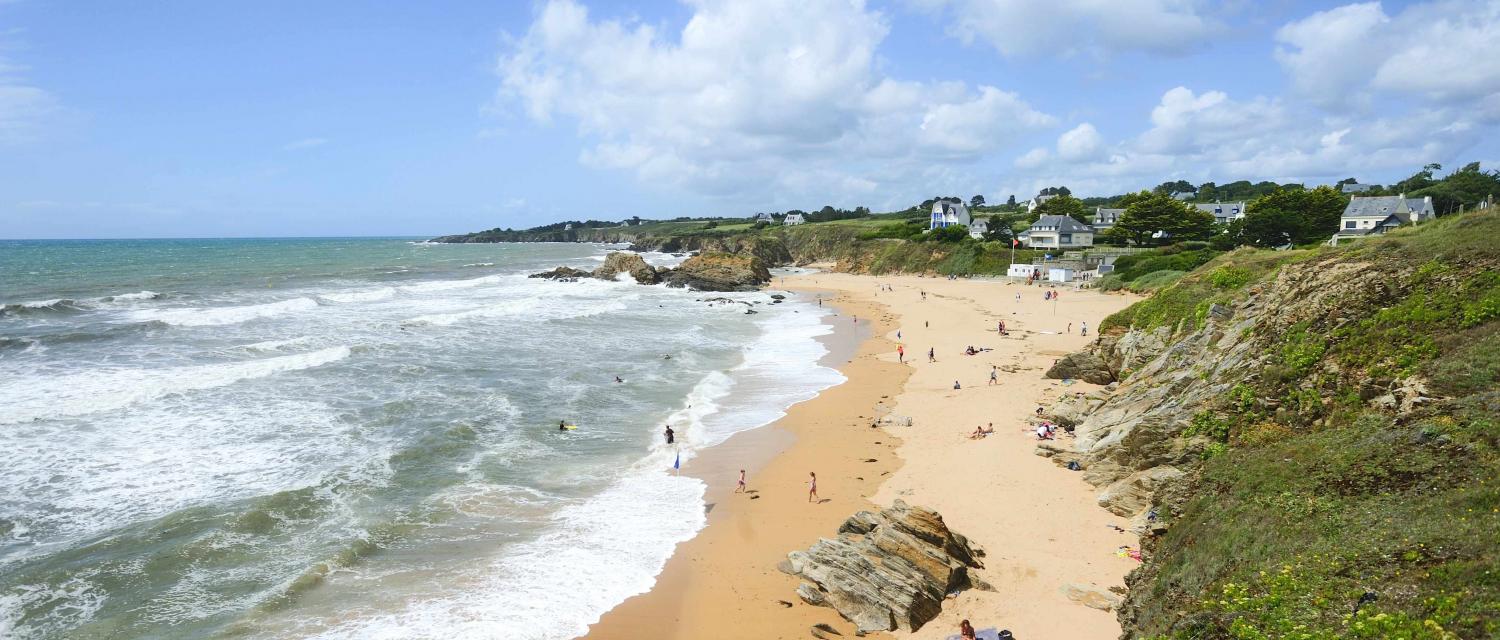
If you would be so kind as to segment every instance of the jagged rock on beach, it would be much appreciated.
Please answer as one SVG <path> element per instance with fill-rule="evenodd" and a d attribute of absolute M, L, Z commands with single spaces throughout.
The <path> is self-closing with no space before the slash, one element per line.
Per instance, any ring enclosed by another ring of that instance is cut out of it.
<path fill-rule="evenodd" d="M 971 578 L 968 570 L 981 567 L 982 551 L 972 546 L 965 537 L 949 529 L 938 513 L 897 500 L 891 507 L 876 512 L 860 511 L 844 521 L 835 539 L 821 539 L 807 550 L 791 552 L 781 570 L 806 580 L 796 590 L 801 599 L 810 604 L 832 607 L 857 626 L 859 632 L 902 630 L 915 631 L 939 614 L 946 594 L 981 584 Z"/>
<path fill-rule="evenodd" d="M 771 277 L 764 261 L 754 256 L 723 253 L 704 253 L 685 260 L 679 267 L 664 274 L 663 280 L 671 287 L 685 287 L 702 291 L 753 291 L 770 281 Z"/>
<path fill-rule="evenodd" d="M 1046 372 L 1045 377 L 1052 379 L 1076 379 L 1099 385 L 1106 385 L 1114 381 L 1115 377 L 1108 367 L 1106 362 L 1093 353 L 1085 351 L 1071 354 L 1060 359 Z"/>
<path fill-rule="evenodd" d="M 549 271 L 531 274 L 527 277 L 534 278 L 541 278 L 553 280 L 587 278 L 592 277 L 592 273 L 590 272 L 570 267 L 562 266 Z"/>

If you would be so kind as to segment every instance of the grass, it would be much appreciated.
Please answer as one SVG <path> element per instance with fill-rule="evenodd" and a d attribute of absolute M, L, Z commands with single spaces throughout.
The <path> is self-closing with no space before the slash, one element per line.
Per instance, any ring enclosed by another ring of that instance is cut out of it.
<path fill-rule="evenodd" d="M 1380 272 L 1380 290 L 1276 332 L 1273 317 L 1252 328 L 1271 357 L 1264 370 L 1234 373 L 1244 379 L 1190 418 L 1182 435 L 1210 438 L 1193 484 L 1164 512 L 1170 527 L 1150 543 L 1151 557 L 1133 588 L 1129 635 L 1183 640 L 1203 638 L 1270 639 L 1401 638 L 1431 640 L 1500 637 L 1500 355 L 1500 274 L 1500 216 L 1491 213 L 1446 220 L 1351 247 L 1293 252 L 1238 251 L 1219 257 L 1110 321 L 1116 326 L 1185 325 L 1204 304 L 1235 298 L 1288 262 L 1317 259 L 1317 269 L 1345 260 Z M 1428 400 L 1404 415 L 1381 410 L 1366 400 L 1414 376 L 1426 381 Z"/>

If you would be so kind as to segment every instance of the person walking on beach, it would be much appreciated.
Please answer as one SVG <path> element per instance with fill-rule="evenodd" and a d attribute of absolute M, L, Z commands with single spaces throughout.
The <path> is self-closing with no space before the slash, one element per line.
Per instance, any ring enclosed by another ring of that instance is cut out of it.
<path fill-rule="evenodd" d="M 1067 328 L 1066 333 L 1071 334 L 1072 323 L 1071 322 L 1067 324 Z"/>
<path fill-rule="evenodd" d="M 991 385 L 998 385 L 998 371 L 996 366 L 992 364 L 992 369 L 990 373 L 990 376 L 988 384 Z"/>
<path fill-rule="evenodd" d="M 1086 337 L 1088 334 L 1088 327 L 1086 322 L 1081 323 L 1081 335 Z"/>
<path fill-rule="evenodd" d="M 664 435 L 666 443 L 670 445 L 674 443 L 674 432 L 670 425 L 666 425 Z"/>
<path fill-rule="evenodd" d="M 809 496 L 808 501 L 813 502 L 818 499 L 817 488 L 817 480 L 815 472 L 810 472 L 809 491 Z"/>
<path fill-rule="evenodd" d="M 737 486 L 735 493 L 744 493 L 746 490 L 746 471 L 742 468 L 739 472 L 739 476 Z"/>
<path fill-rule="evenodd" d="M 1015 302 L 1019 304 L 1021 301 L 1021 294 L 1018 290 L 1015 295 Z"/>
<path fill-rule="evenodd" d="M 930 363 L 935 362 L 935 353 L 934 348 L 930 347 L 929 349 L 928 358 Z"/>
<path fill-rule="evenodd" d="M 898 353 L 898 360 L 900 363 L 904 363 L 904 346 L 898 345 L 897 351 Z"/>

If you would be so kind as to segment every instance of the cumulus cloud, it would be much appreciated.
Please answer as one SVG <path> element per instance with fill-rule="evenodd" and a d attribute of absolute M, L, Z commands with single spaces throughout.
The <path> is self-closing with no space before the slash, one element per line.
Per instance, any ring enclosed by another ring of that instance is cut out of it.
<path fill-rule="evenodd" d="M 1149 187 L 1169 179 L 1230 181 L 1239 179 L 1289 181 L 1336 179 L 1355 173 L 1374 174 L 1413 170 L 1428 162 L 1448 158 L 1472 146 L 1482 125 L 1477 114 L 1444 108 L 1423 108 L 1385 117 L 1318 116 L 1310 107 L 1290 108 L 1278 100 L 1259 97 L 1238 100 L 1221 91 L 1196 92 L 1183 86 L 1166 91 L 1150 115 L 1150 126 L 1137 135 L 1112 145 L 1100 140 L 1093 155 L 1065 153 L 1083 125 L 1059 138 L 1056 155 L 1038 147 L 1015 161 L 1022 192 L 1042 186 L 1065 184 L 1082 193 L 1113 194 Z"/>
<path fill-rule="evenodd" d="M 1057 142 L 1058 155 L 1064 160 L 1074 162 L 1095 159 L 1103 149 L 1103 139 L 1092 124 L 1084 123 L 1060 135 Z"/>
<path fill-rule="evenodd" d="M 1048 2 L 1029 0 L 911 0 L 910 4 L 945 16 L 950 24 L 949 31 L 966 42 L 981 41 L 1006 56 L 1046 53 L 1070 54 L 1090 49 L 1100 53 L 1131 51 L 1176 55 L 1195 50 L 1223 31 L 1219 22 L 1207 14 L 1202 2 L 1190 0 L 1055 0 Z"/>
<path fill-rule="evenodd" d="M 628 20 L 597 18 L 574 0 L 552 0 L 540 6 L 529 31 L 511 41 L 499 59 L 500 105 L 517 105 L 531 120 L 571 122 L 589 146 L 580 159 L 589 165 L 632 171 L 644 182 L 726 197 L 781 191 L 783 195 L 829 197 L 911 189 L 932 179 L 931 164 L 972 163 L 1008 148 L 1023 133 L 1055 125 L 1057 119 L 1036 109 L 1012 91 L 955 82 L 910 82 L 884 75 L 876 51 L 890 30 L 884 17 L 857 0 L 839 2 L 691 0 L 692 17 L 679 32 Z"/>
<path fill-rule="evenodd" d="M 59 103 L 53 94 L 36 86 L 24 76 L 25 67 L 9 59 L 4 55 L 5 33 L 0 32 L 0 144 L 24 142 L 33 139 L 40 131 L 43 125 L 61 110 Z"/>
<path fill-rule="evenodd" d="M 1285 25 L 1275 34 L 1278 45 L 1275 54 L 1301 96 L 1327 109 L 1369 108 L 1374 102 L 1415 98 L 1438 104 L 1484 108 L 1494 104 L 1500 91 L 1500 55 L 1495 55 L 1495 43 L 1500 41 L 1500 0 L 1465 1 L 1455 0 L 1411 5 L 1395 16 L 1388 15 L 1379 2 L 1344 5 Z"/>

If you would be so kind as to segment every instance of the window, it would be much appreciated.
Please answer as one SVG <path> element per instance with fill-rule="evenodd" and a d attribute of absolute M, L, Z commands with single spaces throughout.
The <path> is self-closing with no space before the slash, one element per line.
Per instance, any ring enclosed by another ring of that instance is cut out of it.
<path fill-rule="evenodd" d="M 1345 229 L 1352 229 L 1356 228 L 1356 221 L 1345 221 Z"/>
<path fill-rule="evenodd" d="M 1071 234 L 1064 233 L 1060 235 L 1060 243 L 1065 244 L 1072 244 L 1072 238 Z"/>

